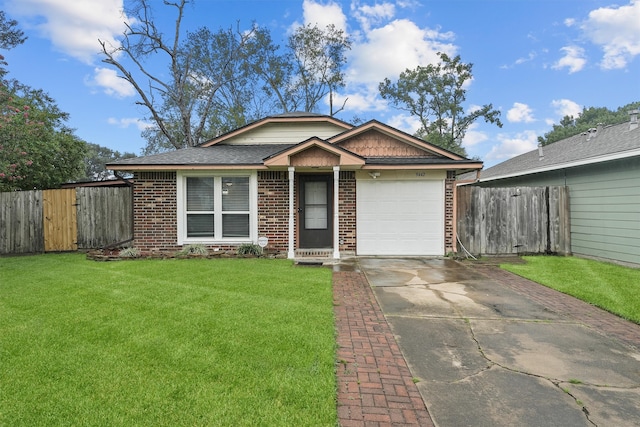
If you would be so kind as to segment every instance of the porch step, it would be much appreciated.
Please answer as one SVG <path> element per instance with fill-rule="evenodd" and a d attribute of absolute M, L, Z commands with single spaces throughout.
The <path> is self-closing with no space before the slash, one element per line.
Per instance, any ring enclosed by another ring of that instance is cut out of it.
<path fill-rule="evenodd" d="M 297 249 L 295 252 L 295 259 L 302 258 L 318 258 L 327 259 L 333 257 L 333 249 L 326 249 Z"/>

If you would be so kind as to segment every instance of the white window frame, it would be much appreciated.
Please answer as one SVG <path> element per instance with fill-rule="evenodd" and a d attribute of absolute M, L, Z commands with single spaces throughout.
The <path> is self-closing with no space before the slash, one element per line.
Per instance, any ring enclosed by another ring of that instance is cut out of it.
<path fill-rule="evenodd" d="M 177 210 L 176 214 L 177 220 L 177 244 L 181 245 L 193 243 L 212 244 L 231 244 L 256 243 L 258 231 L 257 216 L 257 171 L 252 171 L 211 170 L 213 171 L 177 171 L 177 196 L 176 204 Z M 249 177 L 249 236 L 245 238 L 224 238 L 221 236 L 222 230 L 222 213 L 221 209 L 222 203 L 222 177 Z M 187 212 L 186 208 L 187 204 L 187 177 L 213 177 L 215 189 L 214 192 L 214 207 L 216 207 L 214 214 L 214 237 L 187 237 Z"/>

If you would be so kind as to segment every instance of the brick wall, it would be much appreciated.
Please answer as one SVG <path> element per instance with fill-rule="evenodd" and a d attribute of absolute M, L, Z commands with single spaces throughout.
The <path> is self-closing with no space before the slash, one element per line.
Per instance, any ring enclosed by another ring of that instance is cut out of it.
<path fill-rule="evenodd" d="M 288 249 L 289 198 L 289 184 L 287 171 L 258 171 L 258 235 L 267 237 L 269 241 L 267 248 L 268 252 L 286 253 Z"/>
<path fill-rule="evenodd" d="M 455 179 L 456 175 L 455 171 L 447 171 L 447 176 L 445 182 L 445 234 L 444 238 L 445 244 L 445 255 L 455 251 L 456 248 L 454 232 L 454 193 Z"/>
<path fill-rule="evenodd" d="M 176 172 L 137 172 L 134 177 L 134 245 L 145 254 L 174 252 L 182 248 L 176 244 L 177 237 L 176 198 Z M 271 253 L 286 253 L 288 249 L 288 222 L 289 204 L 288 171 L 259 171 L 258 176 L 258 236 L 265 236 L 270 240 L 266 250 Z M 355 171 L 340 171 L 339 191 L 340 251 L 355 252 L 356 248 L 356 188 Z M 445 254 L 455 250 L 454 207 L 454 199 L 455 171 L 448 171 L 445 183 Z M 217 245 L 209 248 L 229 251 L 235 247 Z"/>
<path fill-rule="evenodd" d="M 340 229 L 339 234 L 340 244 L 339 251 L 344 251 L 355 252 L 356 248 L 356 183 L 354 171 L 341 171 L 339 178 L 339 215 Z"/>
<path fill-rule="evenodd" d="M 134 175 L 134 246 L 144 254 L 148 254 L 178 250 L 179 248 L 176 244 L 177 233 L 176 204 L 176 172 L 139 172 Z"/>

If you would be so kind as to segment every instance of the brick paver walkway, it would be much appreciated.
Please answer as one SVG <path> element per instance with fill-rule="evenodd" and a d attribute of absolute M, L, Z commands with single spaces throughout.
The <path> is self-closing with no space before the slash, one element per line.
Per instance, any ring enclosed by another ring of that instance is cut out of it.
<path fill-rule="evenodd" d="M 344 427 L 422 426 L 429 427 L 434 425 L 393 334 L 376 300 L 364 274 L 360 272 L 339 271 L 333 273 L 333 289 L 337 331 L 338 385 L 338 414 L 340 425 Z"/>

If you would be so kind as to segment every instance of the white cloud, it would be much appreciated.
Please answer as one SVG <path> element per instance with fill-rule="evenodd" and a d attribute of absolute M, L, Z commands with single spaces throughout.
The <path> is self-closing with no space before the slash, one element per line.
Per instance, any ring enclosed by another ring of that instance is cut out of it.
<path fill-rule="evenodd" d="M 378 24 L 395 16 L 395 5 L 391 3 L 386 2 L 373 5 L 362 5 L 357 0 L 352 3 L 351 8 L 353 16 L 358 20 L 364 32 L 370 31 L 371 26 Z"/>
<path fill-rule="evenodd" d="M 131 84 L 125 80 L 119 77 L 116 70 L 98 67 L 94 69 L 94 74 L 93 78 L 87 79 L 86 78 L 85 83 L 90 86 L 99 86 L 106 94 L 120 98 L 135 96 L 135 90 Z"/>
<path fill-rule="evenodd" d="M 144 121 L 138 118 L 121 118 L 119 119 L 111 117 L 107 119 L 108 124 L 116 126 L 125 129 L 133 126 L 137 127 L 140 132 L 148 128 L 153 126 L 153 124 Z"/>
<path fill-rule="evenodd" d="M 397 114 L 386 120 L 386 123 L 395 128 L 412 135 L 421 127 L 420 121 L 417 117 L 404 114 Z"/>
<path fill-rule="evenodd" d="M 477 130 L 478 126 L 478 123 L 472 123 L 469 127 L 463 139 L 462 144 L 464 148 L 468 148 L 476 146 L 489 139 L 488 135 L 484 132 Z"/>
<path fill-rule="evenodd" d="M 556 115 L 560 118 L 567 116 L 572 116 L 576 119 L 583 111 L 583 107 L 573 101 L 566 99 L 559 99 L 551 101 L 551 106 L 552 106 Z"/>
<path fill-rule="evenodd" d="M 347 19 L 339 4 L 331 1 L 325 4 L 311 0 L 303 0 L 303 15 L 305 24 L 316 25 L 322 28 L 332 23 L 336 28 L 347 32 Z"/>
<path fill-rule="evenodd" d="M 85 63 L 92 64 L 100 50 L 99 39 L 118 46 L 115 38 L 123 32 L 124 28 L 123 22 L 127 19 L 123 12 L 123 0 L 103 0 L 99 1 L 89 0 L 11 0 L 5 5 L 14 16 L 20 17 L 20 24 L 26 27 L 36 28 L 45 38 L 49 39 L 56 49 Z"/>
<path fill-rule="evenodd" d="M 449 42 L 455 37 L 452 32 L 444 32 L 418 27 L 414 22 L 404 19 L 399 19 L 391 22 L 381 27 L 371 29 L 366 35 L 363 41 L 352 49 L 350 53 L 350 68 L 347 72 L 347 80 L 363 83 L 378 83 L 387 77 L 392 78 L 409 68 L 414 68 L 419 65 L 425 65 L 438 62 L 437 52 L 443 52 L 449 55 L 456 55 L 457 47 Z"/>
<path fill-rule="evenodd" d="M 535 121 L 533 114 L 533 110 L 526 104 L 515 102 L 514 103 L 513 107 L 507 111 L 506 117 L 509 122 L 516 123 L 530 123 Z"/>
<path fill-rule="evenodd" d="M 358 113 L 369 112 L 381 112 L 388 108 L 386 101 L 378 97 L 377 85 L 361 85 L 352 89 L 353 91 L 342 93 L 334 94 L 334 110 L 341 108 L 344 103 L 345 106 L 345 110 Z M 329 105 L 328 98 L 327 96 L 324 101 L 327 106 Z"/>
<path fill-rule="evenodd" d="M 531 151 L 537 148 L 537 139 L 536 132 L 528 130 L 512 136 L 505 134 L 498 134 L 497 138 L 499 142 L 499 145 L 494 145 L 490 151 L 486 156 L 486 160 L 492 160 L 503 161 L 524 153 Z"/>
<path fill-rule="evenodd" d="M 640 54 L 640 0 L 631 0 L 628 5 L 618 7 L 614 6 L 600 8 L 590 12 L 588 18 L 581 26 L 585 36 L 593 43 L 601 47 L 604 55 L 600 64 L 603 69 L 616 69 L 625 68 L 630 61 Z"/>
<path fill-rule="evenodd" d="M 568 68 L 570 74 L 577 72 L 582 70 L 586 64 L 585 53 L 584 48 L 577 46 L 567 46 L 560 49 L 565 53 L 565 56 L 560 59 L 554 64 L 553 64 L 552 68 L 560 70 L 564 68 Z"/>

